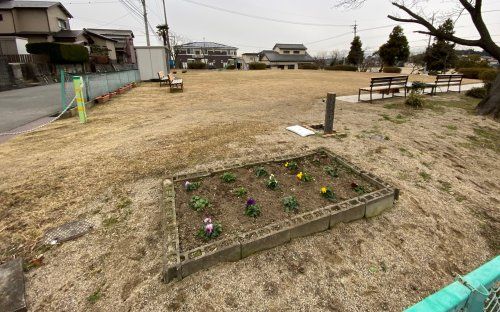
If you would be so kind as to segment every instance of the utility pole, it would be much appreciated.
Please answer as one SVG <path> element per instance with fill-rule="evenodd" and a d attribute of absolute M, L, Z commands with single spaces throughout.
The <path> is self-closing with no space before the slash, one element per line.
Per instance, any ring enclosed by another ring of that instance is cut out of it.
<path fill-rule="evenodd" d="M 358 36 L 357 35 L 357 25 L 358 27 L 356 20 L 354 26 L 353 24 L 354 30 L 354 37 Z"/>
<path fill-rule="evenodd" d="M 433 37 L 429 34 L 428 44 L 427 48 L 429 48 L 431 43 L 431 37 Z M 435 16 L 435 14 L 434 12 L 431 20 L 431 24 L 433 25 Z"/>
<path fill-rule="evenodd" d="M 163 4 L 164 17 L 166 32 L 165 38 L 166 36 L 167 55 L 167 72 L 170 72 L 170 59 L 172 54 L 169 37 L 169 29 L 167 21 L 167 17 L 166 10 L 165 0 L 162 0 Z"/>
<path fill-rule="evenodd" d="M 149 47 L 150 45 L 149 31 L 148 24 L 147 13 L 146 8 L 146 4 L 145 0 L 141 0 L 141 1 L 143 8 L 143 14 L 145 26 L 145 30 L 147 46 Z"/>

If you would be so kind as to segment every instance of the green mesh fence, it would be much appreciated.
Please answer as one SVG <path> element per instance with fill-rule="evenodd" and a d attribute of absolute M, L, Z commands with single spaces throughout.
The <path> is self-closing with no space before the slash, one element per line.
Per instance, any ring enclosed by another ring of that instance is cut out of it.
<path fill-rule="evenodd" d="M 61 95 L 62 109 L 65 109 L 69 105 L 76 106 L 76 103 L 72 101 L 75 95 L 73 85 L 73 76 L 82 76 L 84 83 L 84 97 L 87 102 L 92 100 L 99 96 L 112 92 L 129 83 L 140 81 L 139 70 L 126 70 L 124 71 L 101 73 L 76 74 L 68 73 L 61 71 Z"/>

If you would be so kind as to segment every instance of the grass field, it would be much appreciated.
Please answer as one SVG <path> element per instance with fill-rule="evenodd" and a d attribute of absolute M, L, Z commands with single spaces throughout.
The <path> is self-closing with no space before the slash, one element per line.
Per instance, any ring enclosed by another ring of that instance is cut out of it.
<path fill-rule="evenodd" d="M 284 130 L 285 126 L 323 122 L 325 93 L 352 94 L 369 83 L 370 73 L 308 71 L 204 72 L 183 73 L 185 89 L 184 93 L 172 93 L 155 83 L 145 83 L 104 105 L 97 106 L 88 112 L 89 123 L 82 125 L 75 118 L 58 121 L 34 133 L 17 137 L 0 145 L 0 262 L 16 256 L 29 259 L 44 253 L 44 266 L 27 271 L 27 299 L 32 310 L 122 311 L 217 310 L 282 311 L 287 310 L 398 311 L 451 282 L 456 274 L 465 274 L 499 253 L 500 186 L 499 182 L 500 127 L 497 122 L 473 115 L 472 110 L 477 101 L 457 94 L 442 95 L 429 99 L 426 109 L 416 111 L 405 108 L 401 99 L 359 104 L 337 103 L 334 126 L 343 136 L 327 139 L 320 137 L 301 138 Z M 401 198 L 394 208 L 375 218 L 344 225 L 317 235 L 296 240 L 287 245 L 252 256 L 236 263 L 223 264 L 169 285 L 160 283 L 162 238 L 158 203 L 162 179 L 180 170 L 210 166 L 235 158 L 245 161 L 269 155 L 306 150 L 324 146 L 369 170 L 401 189 Z M 48 228 L 81 218 L 90 219 L 97 226 L 90 234 L 49 250 L 39 250 L 37 242 Z M 419 76 L 409 80 L 425 80 Z"/>

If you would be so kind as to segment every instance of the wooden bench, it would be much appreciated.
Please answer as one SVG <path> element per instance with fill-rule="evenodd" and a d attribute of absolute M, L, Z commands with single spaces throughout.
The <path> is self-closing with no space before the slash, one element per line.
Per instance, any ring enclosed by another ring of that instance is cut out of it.
<path fill-rule="evenodd" d="M 361 92 L 364 91 L 370 93 L 370 103 L 373 99 L 372 96 L 373 92 L 382 94 L 382 100 L 384 96 L 392 93 L 393 98 L 395 95 L 395 93 L 399 93 L 401 89 L 404 90 L 404 95 L 406 98 L 407 91 L 406 91 L 408 76 L 393 76 L 391 77 L 381 77 L 371 78 L 370 87 L 360 88 L 358 95 L 358 102 L 360 102 Z"/>
<path fill-rule="evenodd" d="M 168 74 L 166 77 L 163 71 L 159 71 L 157 74 L 160 82 L 160 86 L 161 88 L 162 84 L 169 85 L 171 90 L 174 89 L 179 89 L 183 91 L 183 81 L 181 78 L 177 78 L 172 74 Z"/>
<path fill-rule="evenodd" d="M 170 89 L 180 89 L 182 92 L 183 90 L 183 80 L 180 78 L 176 78 L 173 74 L 169 74 L 167 77 L 167 80 L 170 86 Z"/>
<path fill-rule="evenodd" d="M 435 81 L 433 85 L 433 90 L 432 88 L 431 94 L 436 94 L 436 89 L 438 88 L 445 87 L 447 88 L 446 92 L 450 92 L 450 86 L 458 86 L 459 90 L 458 91 L 460 94 L 461 90 L 461 85 L 463 77 L 463 75 L 461 74 L 438 74 Z"/>

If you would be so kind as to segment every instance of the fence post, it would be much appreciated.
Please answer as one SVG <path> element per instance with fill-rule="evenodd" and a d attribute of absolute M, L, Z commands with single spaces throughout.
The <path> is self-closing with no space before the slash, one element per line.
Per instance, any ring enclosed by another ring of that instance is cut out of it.
<path fill-rule="evenodd" d="M 66 99 L 65 80 L 65 74 L 63 69 L 60 69 L 60 85 L 61 101 L 62 110 L 63 112 L 66 107 Z"/>
<path fill-rule="evenodd" d="M 80 76 L 74 76 L 73 79 L 73 83 L 75 91 L 75 95 L 77 103 L 77 108 L 79 116 L 80 123 L 86 123 L 87 119 L 85 108 L 85 102 L 83 98 L 83 94 L 82 90 L 83 88 L 83 84 L 82 77 Z"/>
<path fill-rule="evenodd" d="M 335 108 L 336 94 L 334 93 L 328 93 L 327 96 L 326 108 L 325 115 L 325 122 L 324 133 L 327 134 L 332 134 L 333 132 L 334 114 Z"/>

